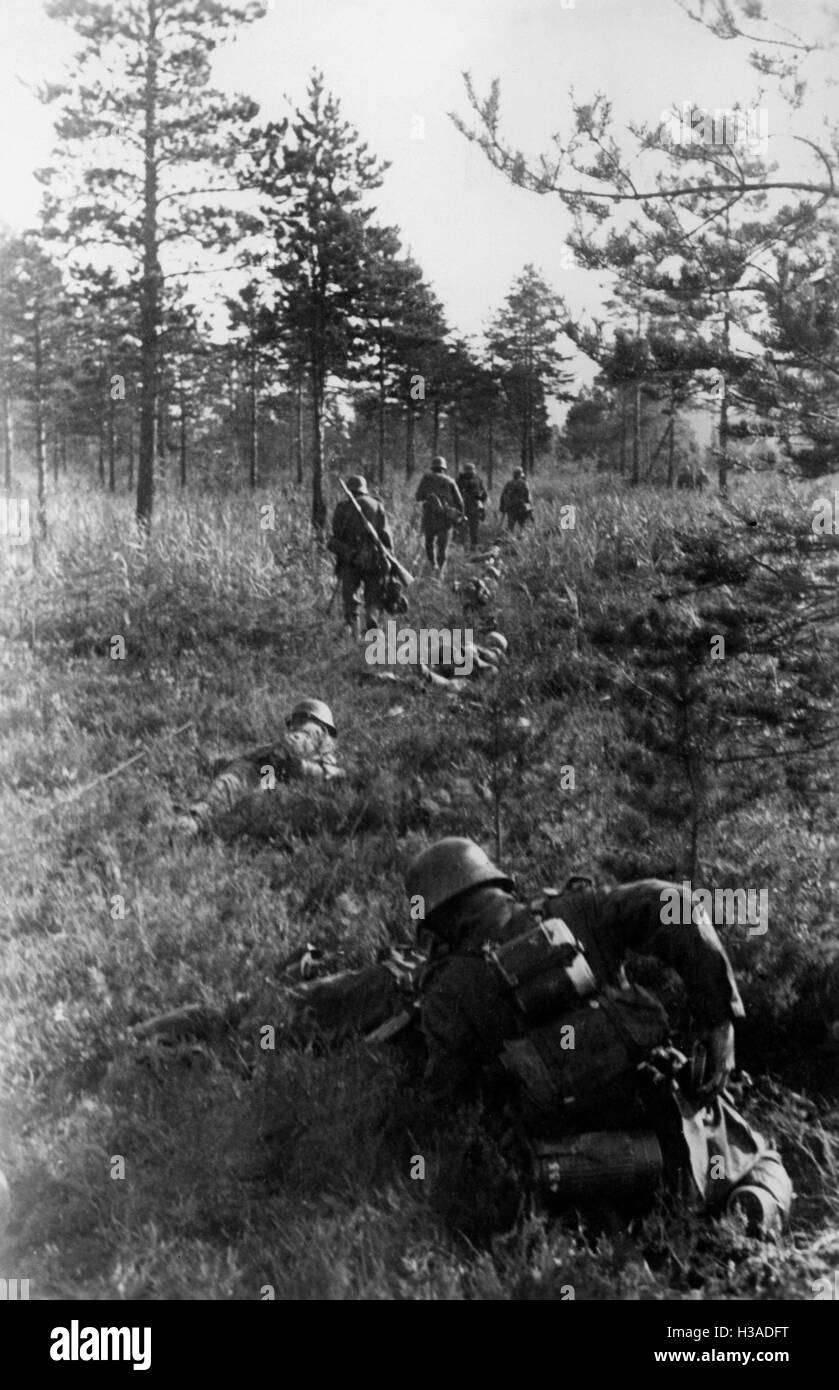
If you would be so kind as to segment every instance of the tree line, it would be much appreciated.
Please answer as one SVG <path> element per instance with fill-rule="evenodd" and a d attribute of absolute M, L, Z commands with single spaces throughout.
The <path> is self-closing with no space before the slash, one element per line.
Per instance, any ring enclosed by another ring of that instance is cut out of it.
<path fill-rule="evenodd" d="M 634 127 L 638 152 L 654 162 L 644 190 L 614 132 L 609 101 L 572 102 L 573 130 L 534 166 L 503 142 L 498 82 L 482 100 L 466 78 L 473 124 L 455 114 L 455 123 L 516 186 L 561 199 L 575 224 L 569 242 L 580 270 L 609 277 L 615 289 L 600 318 L 577 322 L 533 265 L 526 265 L 479 342 L 458 336 L 398 229 L 377 223 L 374 200 L 388 167 L 370 151 L 316 71 L 301 106 L 283 119 L 260 124 L 257 103 L 213 89 L 210 62 L 217 47 L 266 12 L 255 0 L 47 0 L 47 13 L 71 25 L 81 41 L 70 78 L 39 93 L 56 110 L 54 157 L 39 175 L 45 192 L 38 228 L 0 236 L 0 439 L 5 487 L 11 489 L 21 439 L 35 463 L 42 527 L 49 476 L 91 466 L 103 487 L 136 489 L 137 520 L 149 525 L 159 477 L 206 485 L 258 484 L 279 474 L 311 486 L 312 523 L 325 521 L 324 469 L 361 459 L 382 484 L 394 466 L 410 477 L 420 455 L 445 451 L 478 459 L 492 476 L 497 456 L 514 453 L 528 473 L 552 445 L 548 399 L 573 399 L 562 441 L 565 457 L 590 458 L 636 483 L 655 476 L 673 486 L 679 461 L 691 457 L 690 413 L 697 400 L 715 408 L 713 451 L 720 492 L 743 457 L 737 441 L 757 440 L 749 466 L 784 467 L 813 476 L 830 470 L 836 455 L 838 261 L 831 145 L 819 149 L 819 177 L 780 178 L 762 156 L 725 145 L 667 143 L 649 127 Z M 755 55 L 756 66 L 794 84 L 790 102 L 803 101 L 806 45 L 784 41 Z M 752 39 L 728 4 L 698 19 L 724 39 Z M 570 391 L 569 344 L 597 364 L 598 377 L 587 391 Z"/>

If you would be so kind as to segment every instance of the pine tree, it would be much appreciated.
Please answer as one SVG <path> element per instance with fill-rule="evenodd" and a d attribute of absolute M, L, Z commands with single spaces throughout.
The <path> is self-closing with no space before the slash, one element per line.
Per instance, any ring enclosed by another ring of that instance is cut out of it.
<path fill-rule="evenodd" d="M 262 0 L 64 0 L 48 0 L 47 14 L 71 24 L 82 41 L 72 82 L 43 87 L 42 99 L 58 105 L 58 146 L 53 167 L 43 172 L 46 225 L 71 247 L 94 245 L 109 247 L 116 266 L 137 286 L 141 368 L 137 492 L 137 520 L 148 527 L 153 511 L 155 443 L 159 417 L 160 335 L 165 316 L 164 256 L 170 245 L 184 242 L 211 251 L 230 244 L 240 223 L 225 201 L 244 128 L 258 110 L 249 98 L 227 98 L 210 87 L 210 62 L 216 46 L 237 28 L 265 14 Z"/>
<path fill-rule="evenodd" d="M 368 256 L 361 309 L 364 322 L 365 358 L 356 373 L 362 380 L 370 382 L 375 393 L 377 432 L 377 469 L 380 483 L 385 480 L 386 422 L 389 405 L 404 407 L 406 422 L 406 471 L 411 474 L 414 464 L 414 441 L 418 403 L 416 385 L 422 378 L 422 363 L 428 350 L 442 343 L 446 328 L 441 306 L 425 281 L 421 269 L 411 257 L 403 255 L 397 229 L 374 226 L 367 228 Z"/>
<path fill-rule="evenodd" d="M 367 265 L 367 227 L 374 210 L 365 204 L 365 197 L 380 185 L 386 167 L 370 153 L 354 128 L 342 117 L 339 101 L 325 91 L 322 75 L 316 73 L 309 79 L 307 107 L 296 110 L 291 121 L 270 124 L 251 141 L 254 180 L 261 192 L 263 212 L 275 245 L 265 267 L 275 280 L 277 332 L 302 346 L 308 379 L 313 441 L 312 494 L 312 524 L 321 531 L 327 518 L 323 489 L 325 401 L 329 378 L 347 379 L 363 348 L 364 296 Z"/>
<path fill-rule="evenodd" d="M 572 381 L 572 374 L 562 371 L 562 363 L 571 359 L 558 350 L 557 341 L 567 314 L 561 300 L 548 286 L 532 265 L 527 265 L 515 282 L 489 332 L 489 343 L 495 359 L 501 365 L 508 406 L 519 431 L 521 464 L 526 473 L 533 471 L 537 447 L 537 434 L 543 442 L 546 426 L 545 396 L 551 394 L 561 399 L 572 399 L 560 389 Z"/>
<path fill-rule="evenodd" d="M 37 484 L 37 522 L 40 535 L 46 535 L 47 463 L 48 438 L 57 410 L 57 386 L 66 371 L 64 352 L 71 315 L 71 303 L 60 269 L 33 233 L 9 239 L 0 251 L 0 317 L 2 321 L 4 432 L 7 488 L 11 484 L 12 456 L 12 406 L 15 399 L 27 404 Z"/>

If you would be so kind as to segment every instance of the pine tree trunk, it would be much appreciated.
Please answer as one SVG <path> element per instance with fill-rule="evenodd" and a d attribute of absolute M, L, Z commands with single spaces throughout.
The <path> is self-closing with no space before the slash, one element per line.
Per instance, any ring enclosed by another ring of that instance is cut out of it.
<path fill-rule="evenodd" d="M 440 407 L 439 400 L 435 398 L 433 412 L 432 445 L 432 455 L 437 457 L 439 448 L 440 418 Z"/>
<path fill-rule="evenodd" d="M 157 238 L 157 12 L 158 0 L 146 0 L 147 32 L 145 36 L 144 125 L 143 263 L 140 290 L 140 431 L 136 511 L 138 523 L 146 529 L 150 526 L 153 507 L 154 489 L 155 441 L 157 423 L 158 325 L 160 310 L 160 273 Z"/>
<path fill-rule="evenodd" d="M 100 421 L 98 436 L 98 441 L 97 466 L 99 483 L 104 492 L 105 484 L 105 428 L 104 421 Z"/>
<path fill-rule="evenodd" d="M 405 467 L 406 477 L 411 478 L 415 470 L 415 412 L 410 405 L 407 410 L 406 427 L 406 444 Z"/>
<path fill-rule="evenodd" d="M 728 479 L 728 391 L 727 376 L 723 373 L 721 377 L 721 397 L 718 428 L 718 446 L 719 450 L 718 465 L 718 491 L 723 496 L 727 495 Z M 724 321 L 724 329 L 723 340 L 727 357 L 729 345 L 730 320 L 728 310 L 726 310 Z"/>
<path fill-rule="evenodd" d="M 180 463 L 180 485 L 183 490 L 187 485 L 187 427 L 186 394 L 182 384 L 179 391 Z"/>
<path fill-rule="evenodd" d="M 256 347 L 252 342 L 250 357 L 250 381 L 249 385 L 250 405 L 249 458 L 250 462 L 249 481 L 252 490 L 256 490 L 258 479 L 258 403 L 256 357 Z"/>
<path fill-rule="evenodd" d="M 297 380 L 296 397 L 296 480 L 298 485 L 302 486 L 304 481 L 304 438 L 303 415 L 303 379 L 302 371 Z"/>
<path fill-rule="evenodd" d="M 386 391 L 383 353 L 380 348 L 378 370 L 378 426 L 377 449 L 378 480 L 380 485 L 384 483 L 385 473 L 386 423 L 385 419 L 386 403 Z"/>
<path fill-rule="evenodd" d="M 41 307 L 36 305 L 33 327 L 34 338 L 35 396 L 34 407 L 36 474 L 37 478 L 38 530 L 41 539 L 45 538 L 47 530 L 46 488 L 45 385 L 41 315 Z"/>
<path fill-rule="evenodd" d="M 641 389 L 640 382 L 635 384 L 634 395 L 632 465 L 631 483 L 636 486 L 640 480 L 641 434 Z"/>
<path fill-rule="evenodd" d="M 620 414 L 620 443 L 619 472 L 621 477 L 625 477 L 626 469 L 626 433 L 627 411 L 627 392 L 626 385 L 622 384 L 620 388 L 621 416 Z"/>
<path fill-rule="evenodd" d="M 108 421 L 108 484 L 110 493 L 115 493 L 115 458 L 116 453 L 115 406 L 113 398 L 109 398 Z"/>
<path fill-rule="evenodd" d="M 170 427 L 169 402 L 160 387 L 160 379 L 158 379 L 158 403 L 157 446 L 157 470 L 160 480 L 166 479 L 168 472 L 168 457 L 171 440 L 169 431 Z"/>
<path fill-rule="evenodd" d="M 323 426 L 324 374 L 317 368 L 313 368 L 311 375 L 313 440 L 312 461 L 312 524 L 317 531 L 322 531 L 326 521 L 326 507 L 323 492 L 323 457 L 324 453 Z"/>
<path fill-rule="evenodd" d="M 13 469 L 13 426 L 10 395 L 8 391 L 4 390 L 2 400 L 2 426 L 4 461 L 4 485 L 7 491 L 11 490 Z"/>
<path fill-rule="evenodd" d="M 668 453 L 668 462 L 667 485 L 671 490 L 674 486 L 675 425 L 676 418 L 675 391 L 671 385 L 670 400 L 671 413 L 670 426 L 670 435 Z"/>

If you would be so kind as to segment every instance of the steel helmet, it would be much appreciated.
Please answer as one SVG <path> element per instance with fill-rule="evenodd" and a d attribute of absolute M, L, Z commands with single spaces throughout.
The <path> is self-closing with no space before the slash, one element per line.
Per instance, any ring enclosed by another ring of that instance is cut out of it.
<path fill-rule="evenodd" d="M 463 472 L 466 474 L 474 474 L 476 471 L 476 465 L 472 462 L 468 462 L 464 465 Z"/>
<path fill-rule="evenodd" d="M 312 719 L 322 724 L 333 737 L 338 736 L 333 720 L 332 712 L 327 704 L 317 699 L 306 698 L 295 705 L 286 721 L 288 727 L 300 719 Z"/>
<path fill-rule="evenodd" d="M 494 631 L 489 634 L 485 640 L 485 646 L 495 648 L 506 654 L 508 650 L 508 643 L 505 636 L 499 632 Z"/>
<path fill-rule="evenodd" d="M 447 471 L 447 464 L 445 458 L 441 456 L 437 456 L 432 460 L 431 467 L 432 471 L 439 472 L 443 472 Z"/>
<path fill-rule="evenodd" d="M 425 921 L 441 907 L 469 889 L 481 885 L 496 885 L 512 892 L 513 880 L 495 866 L 482 848 L 468 838 L 446 837 L 436 842 L 420 853 L 411 863 L 404 878 L 408 899 L 423 898 Z"/>
<path fill-rule="evenodd" d="M 514 478 L 524 478 L 524 470 L 521 466 L 514 468 L 513 473 Z"/>
<path fill-rule="evenodd" d="M 367 484 L 365 478 L 360 475 L 352 475 L 346 479 L 346 485 L 349 491 L 355 496 L 368 494 Z"/>

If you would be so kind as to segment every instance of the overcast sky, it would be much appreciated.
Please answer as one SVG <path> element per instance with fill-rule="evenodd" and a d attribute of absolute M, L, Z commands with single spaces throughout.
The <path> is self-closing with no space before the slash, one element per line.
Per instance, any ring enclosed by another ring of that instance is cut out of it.
<path fill-rule="evenodd" d="M 219 55 L 216 78 L 225 89 L 245 91 L 259 101 L 265 118 L 285 113 L 285 97 L 302 100 L 308 73 L 317 65 L 373 151 L 392 164 L 378 198 L 380 220 L 395 224 L 442 299 L 452 326 L 465 333 L 479 332 L 525 263 L 533 262 L 576 311 L 592 306 L 595 297 L 584 273 L 561 263 L 569 221 L 559 201 L 513 189 L 455 129 L 446 112 L 466 109 L 461 72 L 470 70 L 480 91 L 496 76 L 501 78 L 505 128 L 511 139 L 533 153 L 546 145 L 551 132 L 568 128 L 568 89 L 584 99 L 599 89 L 610 95 L 618 120 L 658 120 L 663 109 L 689 101 L 711 108 L 751 103 L 759 87 L 741 44 L 720 42 L 686 17 L 676 0 L 546 0 L 273 0 L 266 19 L 242 30 L 235 43 Z M 47 159 L 51 144 L 51 116 L 22 84 L 59 76 L 75 45 L 70 29 L 45 18 L 40 0 L 0 0 L 0 171 L 3 200 L 0 218 L 17 229 L 34 219 L 40 195 L 31 171 Z M 827 85 L 836 53 L 808 59 L 812 96 L 798 124 L 816 132 L 838 89 Z M 814 0 L 787 0 L 778 11 L 790 28 L 835 33 L 839 7 Z M 764 98 L 771 136 L 782 135 L 788 114 L 770 91 Z"/>

